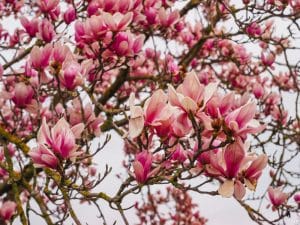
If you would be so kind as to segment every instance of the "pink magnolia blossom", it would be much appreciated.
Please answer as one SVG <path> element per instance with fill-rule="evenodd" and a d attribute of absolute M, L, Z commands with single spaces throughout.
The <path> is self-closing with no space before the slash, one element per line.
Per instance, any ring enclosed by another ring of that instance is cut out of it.
<path fill-rule="evenodd" d="M 263 64 L 264 65 L 270 67 L 272 66 L 275 61 L 275 55 L 274 53 L 270 53 L 266 54 L 265 53 L 261 53 L 261 60 Z"/>
<path fill-rule="evenodd" d="M 174 147 L 174 151 L 172 153 L 171 159 L 179 162 L 182 163 L 188 158 L 188 152 L 182 148 L 183 147 L 179 144 L 178 144 Z"/>
<path fill-rule="evenodd" d="M 27 33 L 28 33 L 30 37 L 35 37 L 36 33 L 38 32 L 38 28 L 39 20 L 35 18 L 30 21 L 25 17 L 21 17 L 20 20 L 22 25 L 25 29 Z"/>
<path fill-rule="evenodd" d="M 15 213 L 17 205 L 15 202 L 11 201 L 5 201 L 2 205 L 0 209 L 0 215 L 3 220 L 6 221 L 10 220 Z"/>
<path fill-rule="evenodd" d="M 30 104 L 33 99 L 34 91 L 31 86 L 27 85 L 26 84 L 22 82 L 23 83 L 17 83 L 14 89 L 14 94 L 12 98 L 13 101 L 18 107 L 23 108 Z"/>
<path fill-rule="evenodd" d="M 151 97 L 146 101 L 144 106 L 145 124 L 153 127 L 162 125 L 164 121 L 169 120 L 171 117 L 173 113 L 173 107 L 168 104 L 167 105 L 168 97 L 160 88 L 159 90 L 155 91 Z"/>
<path fill-rule="evenodd" d="M 265 154 L 261 154 L 254 159 L 244 171 L 244 182 L 249 189 L 254 191 L 256 187 L 258 178 L 261 176 L 262 172 L 262 170 L 266 167 L 268 162 L 268 158 Z"/>
<path fill-rule="evenodd" d="M 64 21 L 67 23 L 65 24 L 70 24 L 72 22 L 76 19 L 76 12 L 73 6 L 70 6 L 63 15 Z"/>
<path fill-rule="evenodd" d="M 218 83 L 211 83 L 205 87 L 200 82 L 195 72 L 191 72 L 186 74 L 186 76 L 182 84 L 177 87 L 176 91 L 170 84 L 168 89 L 169 99 L 171 105 L 176 106 L 188 113 L 191 112 L 195 113 L 201 108 L 203 108 L 216 91 Z"/>
<path fill-rule="evenodd" d="M 38 147 L 34 148 L 33 150 L 29 152 L 30 157 L 31 157 L 33 162 L 36 167 L 44 167 L 49 168 L 56 169 L 59 163 L 59 161 L 58 159 L 52 151 L 44 144 L 39 144 Z"/>
<path fill-rule="evenodd" d="M 67 56 L 72 54 L 68 46 L 60 42 L 56 42 L 54 45 L 52 53 L 52 57 L 54 61 L 59 63 L 62 64 L 65 60 L 67 57 Z"/>
<path fill-rule="evenodd" d="M 145 36 L 141 35 L 139 37 L 135 38 L 134 37 L 131 33 L 127 32 L 119 32 L 115 37 L 112 45 L 111 50 L 115 52 L 117 55 L 122 56 L 133 56 L 138 53 L 141 49 L 143 45 Z"/>
<path fill-rule="evenodd" d="M 260 25 L 255 22 L 251 23 L 246 29 L 246 31 L 249 35 L 254 36 L 258 36 L 262 34 L 262 29 L 261 31 Z"/>
<path fill-rule="evenodd" d="M 70 126 L 67 121 L 62 117 L 50 131 L 50 129 L 46 122 L 46 119 L 44 118 L 41 126 L 38 132 L 37 137 L 38 144 L 44 144 L 48 146 L 54 153 L 58 155 L 64 159 L 73 159 L 82 152 L 77 151 L 78 147 L 75 142 L 77 138 L 79 138 L 84 128 L 83 123 L 78 124 L 70 128 Z"/>
<path fill-rule="evenodd" d="M 157 16 L 158 14 L 157 9 L 156 9 L 152 7 L 148 7 L 150 8 L 146 8 L 145 11 L 146 20 L 149 25 L 153 25 L 157 23 L 158 18 Z"/>
<path fill-rule="evenodd" d="M 263 97 L 265 91 L 262 85 L 261 84 L 256 82 L 257 83 L 253 84 L 253 90 L 252 90 L 254 95 L 257 99 L 261 99 L 259 98 Z"/>
<path fill-rule="evenodd" d="M 37 3 L 39 6 L 41 10 L 41 11 L 45 12 L 49 12 L 55 9 L 59 3 L 59 0 L 38 0 Z"/>
<path fill-rule="evenodd" d="M 89 37 L 91 37 L 97 40 L 99 38 L 101 38 L 105 36 L 107 32 L 107 26 L 102 16 L 92 16 L 92 17 L 88 19 L 85 23 L 84 28 L 84 36 Z M 75 28 L 76 30 L 76 27 Z"/>
<path fill-rule="evenodd" d="M 273 209 L 277 208 L 282 205 L 287 201 L 289 195 L 286 193 L 282 192 L 281 188 L 275 188 L 269 187 L 268 190 L 268 195 L 271 202 L 273 206 Z"/>
<path fill-rule="evenodd" d="M 82 80 L 80 72 L 81 70 L 81 65 L 76 62 L 71 62 L 64 63 L 62 72 L 60 75 L 60 81 L 63 86 L 67 89 L 69 90 L 73 90 L 79 85 L 82 83 Z"/>
<path fill-rule="evenodd" d="M 53 26 L 49 21 L 44 19 L 40 23 L 38 27 L 38 36 L 43 40 L 48 43 L 52 41 L 55 35 L 55 31 Z"/>
<path fill-rule="evenodd" d="M 143 183 L 153 175 L 154 171 L 153 169 L 151 172 L 152 162 L 152 155 L 146 151 L 144 151 L 142 152 L 137 154 L 135 160 L 132 165 L 134 170 L 135 179 L 140 183 Z"/>
<path fill-rule="evenodd" d="M 109 29 L 114 32 L 119 31 L 125 30 L 127 27 L 131 22 L 133 18 L 133 13 L 131 12 L 129 12 L 124 15 L 118 12 L 112 15 L 109 13 L 104 13 L 103 16 L 105 22 Z"/>
<path fill-rule="evenodd" d="M 298 193 L 299 194 L 295 194 L 293 198 L 294 198 L 294 201 L 298 204 L 300 204 L 300 194 Z"/>
<path fill-rule="evenodd" d="M 30 57 L 31 63 L 34 68 L 38 70 L 46 68 L 49 64 L 49 61 L 51 56 L 52 50 L 52 46 L 49 44 L 44 47 L 40 47 L 34 46 L 32 50 L 31 49 Z"/>
<path fill-rule="evenodd" d="M 178 10 L 172 11 L 174 12 L 169 12 L 164 9 L 163 7 L 159 9 L 158 14 L 159 19 L 160 23 L 163 27 L 169 27 L 173 25 L 173 24 L 177 22 L 177 21 L 180 17 Z"/>
<path fill-rule="evenodd" d="M 228 127 L 233 133 L 235 136 L 239 136 L 245 139 L 245 135 L 251 133 L 255 133 L 259 132 L 264 129 L 264 126 L 260 125 L 258 121 L 254 119 L 253 119 L 255 115 L 256 111 L 256 105 L 254 102 L 250 102 L 240 107 L 228 114 L 225 118 L 225 122 Z"/>

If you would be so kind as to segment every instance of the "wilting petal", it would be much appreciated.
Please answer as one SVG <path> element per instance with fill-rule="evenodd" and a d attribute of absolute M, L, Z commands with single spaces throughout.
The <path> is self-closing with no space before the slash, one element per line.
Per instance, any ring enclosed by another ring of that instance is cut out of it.
<path fill-rule="evenodd" d="M 137 106 L 132 106 L 130 112 L 131 110 L 131 117 L 129 121 L 129 135 L 131 138 L 135 138 L 135 137 L 139 136 L 143 129 L 144 125 L 144 121 L 143 110 L 141 107 Z"/>

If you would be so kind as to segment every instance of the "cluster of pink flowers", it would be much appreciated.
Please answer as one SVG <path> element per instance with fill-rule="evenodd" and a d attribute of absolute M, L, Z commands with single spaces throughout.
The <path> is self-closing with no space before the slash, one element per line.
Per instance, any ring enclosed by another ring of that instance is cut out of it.
<path fill-rule="evenodd" d="M 258 156 L 256 154 L 247 152 L 246 141 L 248 134 L 258 133 L 265 128 L 254 119 L 256 111 L 256 105 L 246 97 L 236 100 L 233 92 L 223 96 L 217 92 L 218 83 L 210 83 L 206 86 L 202 85 L 197 77 L 196 73 L 192 72 L 186 74 L 184 81 L 175 89 L 170 84 L 167 95 L 161 90 L 157 90 L 151 97 L 147 99 L 143 107 L 134 105 L 134 95 L 131 96 L 130 107 L 129 135 L 133 140 L 148 131 L 149 140 L 153 139 L 153 135 L 157 135 L 170 145 L 180 138 L 191 138 L 195 132 L 195 123 L 203 126 L 202 137 L 202 145 L 200 150 L 197 141 L 193 150 L 185 150 L 179 145 L 177 145 L 170 160 L 184 162 L 190 157 L 197 157 L 199 169 L 203 169 L 206 175 L 220 179 L 222 184 L 219 189 L 219 193 L 224 196 L 229 197 L 233 195 L 240 199 L 245 195 L 244 184 L 251 190 L 255 190 L 257 181 L 266 165 L 268 160 L 267 156 L 263 154 Z M 136 180 L 141 183 L 143 183 L 157 172 L 157 168 L 152 170 L 152 155 L 145 151 L 136 155 L 136 158 L 133 164 Z M 222 148 L 222 143 L 225 143 L 228 138 L 232 139 L 233 143 L 227 144 Z"/>

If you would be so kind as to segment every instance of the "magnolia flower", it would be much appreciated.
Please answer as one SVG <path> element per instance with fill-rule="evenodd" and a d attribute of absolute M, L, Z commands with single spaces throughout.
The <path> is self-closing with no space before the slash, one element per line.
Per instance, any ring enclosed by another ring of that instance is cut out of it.
<path fill-rule="evenodd" d="M 194 70 L 193 72 L 187 73 L 185 78 L 182 84 L 175 90 L 173 86 L 171 85 L 168 86 L 169 102 L 170 100 L 171 105 L 176 106 L 180 108 L 187 113 L 192 112 L 194 113 L 205 106 L 207 102 L 213 95 L 216 91 L 218 83 L 211 83 L 204 87 L 200 82 Z"/>
<path fill-rule="evenodd" d="M 63 15 L 64 21 L 67 23 L 65 24 L 70 24 L 72 22 L 76 19 L 76 12 L 73 6 L 70 6 Z"/>
<path fill-rule="evenodd" d="M 25 17 L 21 17 L 20 20 L 20 21 L 22 25 L 25 29 L 27 33 L 28 33 L 30 37 L 35 37 L 36 33 L 38 32 L 38 28 L 39 20 L 35 18 L 30 21 Z"/>
<path fill-rule="evenodd" d="M 52 50 L 52 46 L 49 44 L 44 47 L 40 47 L 34 46 L 32 50 L 31 51 L 30 56 L 31 64 L 34 68 L 38 70 L 40 69 L 44 69 L 49 65 L 49 61 L 51 56 Z"/>
<path fill-rule="evenodd" d="M 131 12 L 129 12 L 124 15 L 118 12 L 112 15 L 109 13 L 105 13 L 103 14 L 103 18 L 106 24 L 111 31 L 121 31 L 126 29 L 126 28 L 131 22 L 133 18 L 133 13 Z"/>
<path fill-rule="evenodd" d="M 48 12 L 54 10 L 57 6 L 59 4 L 59 0 L 38 0 L 37 3 L 42 11 L 44 12 Z"/>
<path fill-rule="evenodd" d="M 134 172 L 135 178 L 139 183 L 143 183 L 154 174 L 156 170 L 152 170 L 151 172 L 152 162 L 152 155 L 146 151 L 144 151 L 142 152 L 137 154 L 135 160 L 132 165 L 133 165 Z"/>
<path fill-rule="evenodd" d="M 74 90 L 76 87 L 77 86 L 81 84 L 82 82 L 81 73 L 80 75 L 81 67 L 79 63 L 72 61 L 70 62 L 64 63 L 62 72 L 60 75 L 60 81 L 63 86 L 69 90 Z"/>
<path fill-rule="evenodd" d="M 44 144 L 39 144 L 38 147 L 29 152 L 29 154 L 31 157 L 35 166 L 38 167 L 46 167 L 54 169 L 56 169 L 58 165 L 59 161 L 58 159 L 52 151 Z"/>
<path fill-rule="evenodd" d="M 148 125 L 153 126 L 153 127 L 162 125 L 163 122 L 170 119 L 173 113 L 173 109 L 168 103 L 167 105 L 168 97 L 160 88 L 159 90 L 155 91 L 151 97 L 146 100 L 144 107 L 145 120 L 145 124 Z"/>
<path fill-rule="evenodd" d="M 273 206 L 273 209 L 277 208 L 282 205 L 287 201 L 289 195 L 287 193 L 283 193 L 280 187 L 276 188 L 269 187 L 268 190 L 268 195 L 271 202 Z"/>
<path fill-rule="evenodd" d="M 133 56 L 138 53 L 141 49 L 143 45 L 145 37 L 142 35 L 139 36 L 135 38 L 130 32 L 119 32 L 115 37 L 113 43 L 111 47 L 111 50 L 115 52 L 117 55 L 122 56 Z"/>
<path fill-rule="evenodd" d="M 38 36 L 43 40 L 48 43 L 51 42 L 55 35 L 55 31 L 53 26 L 52 23 L 47 20 L 43 19 L 40 23 L 38 27 Z"/>
<path fill-rule="evenodd" d="M 246 168 L 244 172 L 244 182 L 249 189 L 251 190 L 255 190 L 257 183 L 258 178 L 261 176 L 262 172 L 262 170 L 266 167 L 268 162 L 268 157 L 264 154 L 262 154 L 258 156 L 250 163 L 249 167 Z"/>
<path fill-rule="evenodd" d="M 11 201 L 5 201 L 2 205 L 0 209 L 0 215 L 3 220 L 6 221 L 10 220 L 13 215 L 15 214 L 16 208 L 17 206 L 15 202 Z"/>
<path fill-rule="evenodd" d="M 177 10 L 176 10 L 172 12 L 165 10 L 165 8 L 163 7 L 159 9 L 158 14 L 159 19 L 160 23 L 163 27 L 169 27 L 173 25 L 173 24 L 177 22 L 177 21 L 180 17 L 179 11 Z"/>
<path fill-rule="evenodd" d="M 37 137 L 38 144 L 43 144 L 50 148 L 54 153 L 58 155 L 64 159 L 73 159 L 78 155 L 82 153 L 77 151 L 78 147 L 75 142 L 76 139 L 80 137 L 84 127 L 83 123 L 78 124 L 70 128 L 70 126 L 67 121 L 63 118 L 60 119 L 53 128 L 49 129 L 49 127 L 46 122 L 46 120 L 44 117 L 41 127 L 38 132 Z"/>
<path fill-rule="evenodd" d="M 13 101 L 17 107 L 23 108 L 30 104 L 33 98 L 34 92 L 31 86 L 27 85 L 22 82 L 23 83 L 17 83 L 15 86 L 14 90 L 14 94 L 12 98 Z"/>
<path fill-rule="evenodd" d="M 274 53 L 270 53 L 266 55 L 263 53 L 261 53 L 261 58 L 263 65 L 270 67 L 272 66 L 272 65 L 275 61 L 275 55 Z"/>
<path fill-rule="evenodd" d="M 72 54 L 68 46 L 63 44 L 60 42 L 56 42 L 54 45 L 52 53 L 52 57 L 54 61 L 59 63 L 62 64 L 65 60 L 67 57 L 67 56 Z"/>
<path fill-rule="evenodd" d="M 225 122 L 230 130 L 233 131 L 235 136 L 239 136 L 245 139 L 245 135 L 251 133 L 257 133 L 263 130 L 265 126 L 261 126 L 257 120 L 253 119 L 255 115 L 256 111 L 256 105 L 254 102 L 250 102 L 240 107 L 228 114 L 225 118 Z"/>
<path fill-rule="evenodd" d="M 294 197 L 294 201 L 298 204 L 300 204 L 300 194 L 298 193 L 299 194 L 295 194 Z"/>

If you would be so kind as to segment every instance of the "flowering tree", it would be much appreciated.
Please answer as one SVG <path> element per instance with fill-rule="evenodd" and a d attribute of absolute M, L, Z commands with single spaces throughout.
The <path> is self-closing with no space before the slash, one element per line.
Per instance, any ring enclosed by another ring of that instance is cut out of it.
<path fill-rule="evenodd" d="M 299 213 L 300 199 L 300 171 L 299 167 L 300 139 L 300 73 L 299 41 L 300 35 L 300 0 L 270 0 L 244 1 L 194 0 L 186 1 L 154 0 L 1 0 L 0 5 L 0 92 L 0 206 L 0 224 L 9 224 L 18 220 L 24 225 L 30 224 L 34 214 L 40 216 L 46 224 L 65 224 L 70 220 L 77 225 L 86 224 L 73 206 L 79 202 L 87 202 L 99 212 L 99 223 L 107 224 L 102 208 L 105 203 L 119 212 L 123 224 L 162 224 L 201 225 L 206 224 L 206 219 L 200 214 L 190 193 L 233 198 L 246 210 L 252 220 L 260 224 L 285 224 L 286 219 Z M 112 130 L 123 138 L 124 149 L 110 149 L 124 155 L 124 167 L 126 174 L 121 176 L 121 186 L 110 184 L 115 194 L 109 195 L 97 188 L 111 173 L 111 164 L 104 171 L 97 168 L 96 156 L 101 157 L 104 146 L 110 146 Z M 128 204 L 134 207 L 138 220 L 127 217 Z M 130 195 L 144 195 L 136 202 L 127 202 Z M 257 193 L 261 182 L 269 183 L 267 189 Z M 165 187 L 165 191 L 157 191 L 156 186 Z M 265 173 L 264 182 L 259 178 Z"/>

